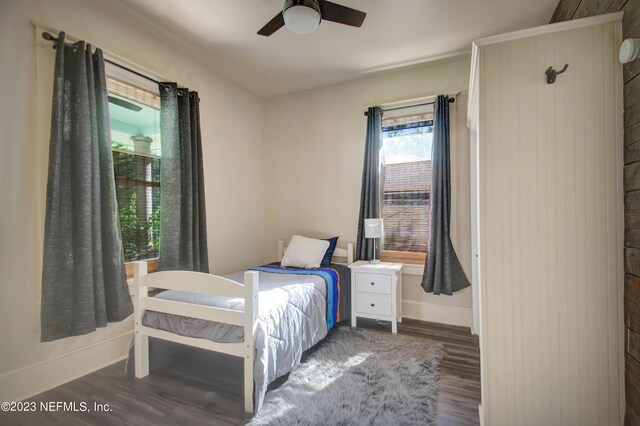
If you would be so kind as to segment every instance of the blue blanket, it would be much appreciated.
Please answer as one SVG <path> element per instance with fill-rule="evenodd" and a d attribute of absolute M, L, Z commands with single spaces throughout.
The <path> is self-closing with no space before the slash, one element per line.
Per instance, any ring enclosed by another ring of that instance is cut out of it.
<path fill-rule="evenodd" d="M 281 274 L 312 275 L 320 276 L 325 280 L 327 288 L 327 314 L 326 316 L 327 330 L 330 330 L 335 324 L 341 320 L 339 312 L 340 289 L 340 280 L 338 272 L 334 269 L 330 268 L 325 268 L 305 269 L 301 268 L 285 267 L 275 264 L 270 264 L 251 268 L 251 270 Z"/>

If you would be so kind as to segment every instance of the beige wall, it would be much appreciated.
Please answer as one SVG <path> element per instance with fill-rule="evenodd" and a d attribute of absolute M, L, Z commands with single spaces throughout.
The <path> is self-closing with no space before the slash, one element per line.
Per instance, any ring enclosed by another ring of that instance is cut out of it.
<path fill-rule="evenodd" d="M 107 51 L 137 63 L 167 79 L 188 85 L 200 93 L 210 261 L 213 272 L 226 273 L 259 263 L 262 259 L 264 220 L 263 195 L 262 100 L 244 89 L 217 75 L 171 46 L 138 29 L 139 25 L 132 17 L 117 11 L 112 4 L 75 0 L 26 0 L 22 1 L 0 0 L 0 68 L 2 101 L 0 105 L 1 152 L 0 159 L 0 195 L 3 205 L 0 211 L 0 378 L 0 401 L 27 395 L 88 372 L 123 355 L 131 338 L 132 323 L 130 319 L 85 336 L 43 344 L 39 340 L 39 304 L 48 144 L 48 134 L 52 79 L 50 66 L 53 52 L 50 46 L 37 47 L 33 23 L 64 30 L 70 35 L 87 40 Z M 40 60 L 36 71 L 36 49 Z"/>
<path fill-rule="evenodd" d="M 0 0 L 0 71 L 3 100 L 0 104 L 0 200 L 0 272 L 0 400 L 16 399 L 47 389 L 106 365 L 123 356 L 131 338 L 132 323 L 130 319 L 85 336 L 43 344 L 39 340 L 39 305 L 52 72 L 53 50 L 35 35 L 34 24 L 64 30 L 71 36 L 84 39 L 167 79 L 187 85 L 200 92 L 209 238 L 210 265 L 214 273 L 227 273 L 276 258 L 275 241 L 297 233 L 321 236 L 339 234 L 342 242 L 355 241 L 364 137 L 363 106 L 441 93 L 450 93 L 467 90 L 469 60 L 466 56 L 430 66 L 372 77 L 315 90 L 263 100 L 214 73 L 176 48 L 140 29 L 141 22 L 118 9 L 116 4 L 76 0 Z M 464 173 L 468 160 L 465 116 L 466 94 L 457 99 L 458 138 L 452 144 L 454 175 L 454 197 L 453 236 L 465 269 L 469 272 L 468 218 L 459 213 L 466 209 L 468 178 Z M 468 288 L 452 297 L 426 295 L 419 287 L 419 276 L 405 276 L 405 301 L 422 303 L 413 309 L 453 307 L 453 311 L 434 309 L 439 315 L 465 315 L 472 302 Z"/>
<path fill-rule="evenodd" d="M 277 256 L 273 241 L 288 238 L 295 233 L 321 237 L 340 235 L 340 245 L 356 240 L 366 120 L 362 107 L 438 94 L 461 92 L 468 90 L 470 59 L 464 56 L 434 64 L 396 72 L 391 72 L 344 83 L 266 99 L 264 107 L 265 178 L 265 260 L 272 260 Z M 455 138 L 452 142 L 453 190 L 452 236 L 467 275 L 471 278 L 469 195 L 469 138 L 466 123 L 467 95 L 462 94 L 454 105 L 456 110 Z M 471 290 L 467 288 L 450 297 L 426 294 L 419 285 L 421 277 L 405 274 L 403 288 L 406 310 L 423 310 L 441 315 L 467 315 L 470 322 Z M 443 311 L 439 306 L 454 307 Z"/>

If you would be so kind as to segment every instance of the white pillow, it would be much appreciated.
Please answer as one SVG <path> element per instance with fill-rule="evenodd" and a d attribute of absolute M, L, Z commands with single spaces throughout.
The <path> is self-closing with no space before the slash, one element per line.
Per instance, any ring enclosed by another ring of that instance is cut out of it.
<path fill-rule="evenodd" d="M 329 246 L 329 241 L 317 239 L 308 238 L 298 235 L 294 235 L 291 239 L 282 259 L 281 266 L 289 266 L 303 268 L 319 268 L 322 260 Z"/>

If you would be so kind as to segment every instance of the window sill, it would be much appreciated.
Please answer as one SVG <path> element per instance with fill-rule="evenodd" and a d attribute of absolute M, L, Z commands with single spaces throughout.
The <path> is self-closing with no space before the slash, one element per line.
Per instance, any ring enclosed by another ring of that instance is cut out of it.
<path fill-rule="evenodd" d="M 418 252 L 395 251 L 391 250 L 381 250 L 381 260 L 384 261 L 403 264 L 402 275 L 411 275 L 422 276 L 424 271 L 424 266 L 426 259 L 426 253 Z"/>
<path fill-rule="evenodd" d="M 426 257 L 426 253 L 422 252 L 399 251 L 391 250 L 382 250 L 380 256 L 380 260 L 384 261 L 396 263 L 415 264 L 424 264 Z"/>
<path fill-rule="evenodd" d="M 159 267 L 159 258 L 151 258 L 149 259 L 144 259 L 139 261 L 147 262 L 148 273 L 157 272 Z M 131 261 L 129 262 L 125 262 L 125 267 L 127 280 L 131 286 L 133 281 L 133 277 L 134 273 L 133 270 L 133 266 L 135 261 Z"/>

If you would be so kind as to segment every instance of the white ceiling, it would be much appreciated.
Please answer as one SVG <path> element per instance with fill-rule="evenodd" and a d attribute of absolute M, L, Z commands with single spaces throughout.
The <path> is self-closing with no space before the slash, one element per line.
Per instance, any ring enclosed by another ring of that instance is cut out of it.
<path fill-rule="evenodd" d="M 478 38 L 531 27 L 548 23 L 558 0 L 333 0 L 337 3 L 367 12 L 367 18 L 360 29 L 324 21 L 316 32 L 305 36 L 294 34 L 284 27 L 268 38 L 255 33 L 282 8 L 284 0 L 123 0 L 119 0 L 121 5 L 148 23 L 150 28 L 160 37 L 170 37 L 192 53 L 197 59 L 217 72 L 261 96 L 269 96 L 316 87 L 357 78 L 374 72 L 408 66 L 470 51 L 471 41 Z"/>

